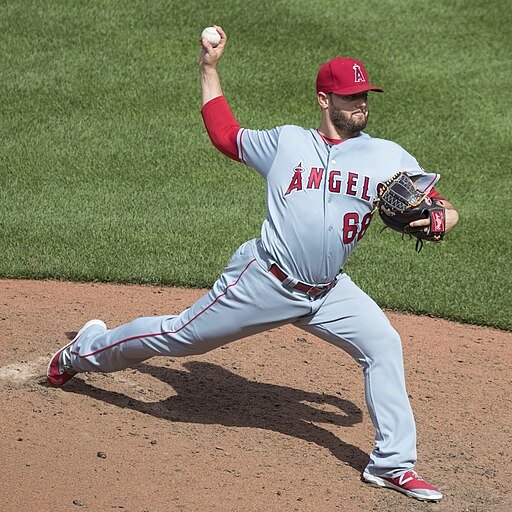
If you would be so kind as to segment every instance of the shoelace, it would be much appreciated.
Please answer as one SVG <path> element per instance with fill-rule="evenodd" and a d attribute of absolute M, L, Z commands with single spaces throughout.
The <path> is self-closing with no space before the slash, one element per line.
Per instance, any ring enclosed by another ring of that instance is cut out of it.
<path fill-rule="evenodd" d="M 67 348 L 63 350 L 60 356 L 60 364 L 62 369 L 64 373 L 76 373 L 71 365 L 71 357 L 68 351 L 71 347 L 67 347 Z"/>
<path fill-rule="evenodd" d="M 425 481 L 422 477 L 418 475 L 416 471 L 412 470 L 411 471 L 411 472 L 418 480 Z"/>

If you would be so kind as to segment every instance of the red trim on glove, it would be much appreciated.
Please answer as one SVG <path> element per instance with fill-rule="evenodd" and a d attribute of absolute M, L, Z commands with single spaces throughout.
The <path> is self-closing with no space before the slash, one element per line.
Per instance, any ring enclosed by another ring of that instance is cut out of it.
<path fill-rule="evenodd" d="M 201 114 L 208 134 L 214 146 L 225 155 L 234 160 L 239 162 L 238 154 L 237 137 L 240 127 L 229 106 L 224 96 L 218 96 L 205 104 L 201 110 Z"/>

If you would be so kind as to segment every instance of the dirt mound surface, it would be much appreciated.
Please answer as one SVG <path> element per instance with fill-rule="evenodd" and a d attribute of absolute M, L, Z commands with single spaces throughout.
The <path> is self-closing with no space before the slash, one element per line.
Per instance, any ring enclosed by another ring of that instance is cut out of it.
<path fill-rule="evenodd" d="M 292 326 L 268 331 L 201 356 L 180 359 L 154 358 L 135 368 L 112 374 L 80 374 L 59 390 L 42 384 L 49 357 L 90 318 L 102 318 L 111 328 L 140 316 L 175 314 L 192 304 L 205 291 L 155 287 L 0 280 L 0 449 L 2 464 L 0 475 L 0 507 L 3 512 L 73 510 L 149 512 L 195 511 L 338 511 L 357 512 L 380 511 L 509 512 L 512 508 L 512 468 L 508 449 L 511 438 L 512 333 L 459 324 L 443 320 L 388 313 L 389 318 L 402 337 L 408 388 L 418 427 L 418 472 L 443 491 L 446 497 L 438 504 L 417 502 L 398 493 L 365 484 L 359 479 L 373 445 L 374 431 L 364 402 L 362 372 L 358 365 L 342 351 Z"/>

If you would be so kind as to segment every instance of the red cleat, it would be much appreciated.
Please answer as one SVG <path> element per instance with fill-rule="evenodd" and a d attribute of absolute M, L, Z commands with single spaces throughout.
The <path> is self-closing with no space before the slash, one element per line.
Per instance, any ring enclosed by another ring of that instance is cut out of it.
<path fill-rule="evenodd" d="M 92 326 L 99 326 L 106 330 L 107 328 L 105 323 L 100 320 L 91 320 L 84 325 L 70 343 L 61 348 L 52 356 L 47 369 L 47 382 L 54 387 L 60 387 L 72 378 L 78 372 L 71 367 L 70 347 L 75 343 L 85 330 Z"/>
<path fill-rule="evenodd" d="M 377 477 L 365 471 L 363 474 L 363 479 L 367 482 L 381 487 L 385 487 L 394 489 L 416 499 L 424 501 L 440 501 L 443 496 L 441 492 L 421 478 L 415 471 L 410 470 L 395 478 Z"/>

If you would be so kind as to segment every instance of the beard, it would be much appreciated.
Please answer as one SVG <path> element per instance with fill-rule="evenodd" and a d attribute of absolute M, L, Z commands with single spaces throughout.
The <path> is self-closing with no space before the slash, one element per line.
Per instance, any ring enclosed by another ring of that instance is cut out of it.
<path fill-rule="evenodd" d="M 366 126 L 368 121 L 369 113 L 361 120 L 357 120 L 353 119 L 351 115 L 347 115 L 342 111 L 331 106 L 330 104 L 329 109 L 329 113 L 330 119 L 332 123 L 337 130 L 354 134 L 358 133 L 363 130 Z"/>

